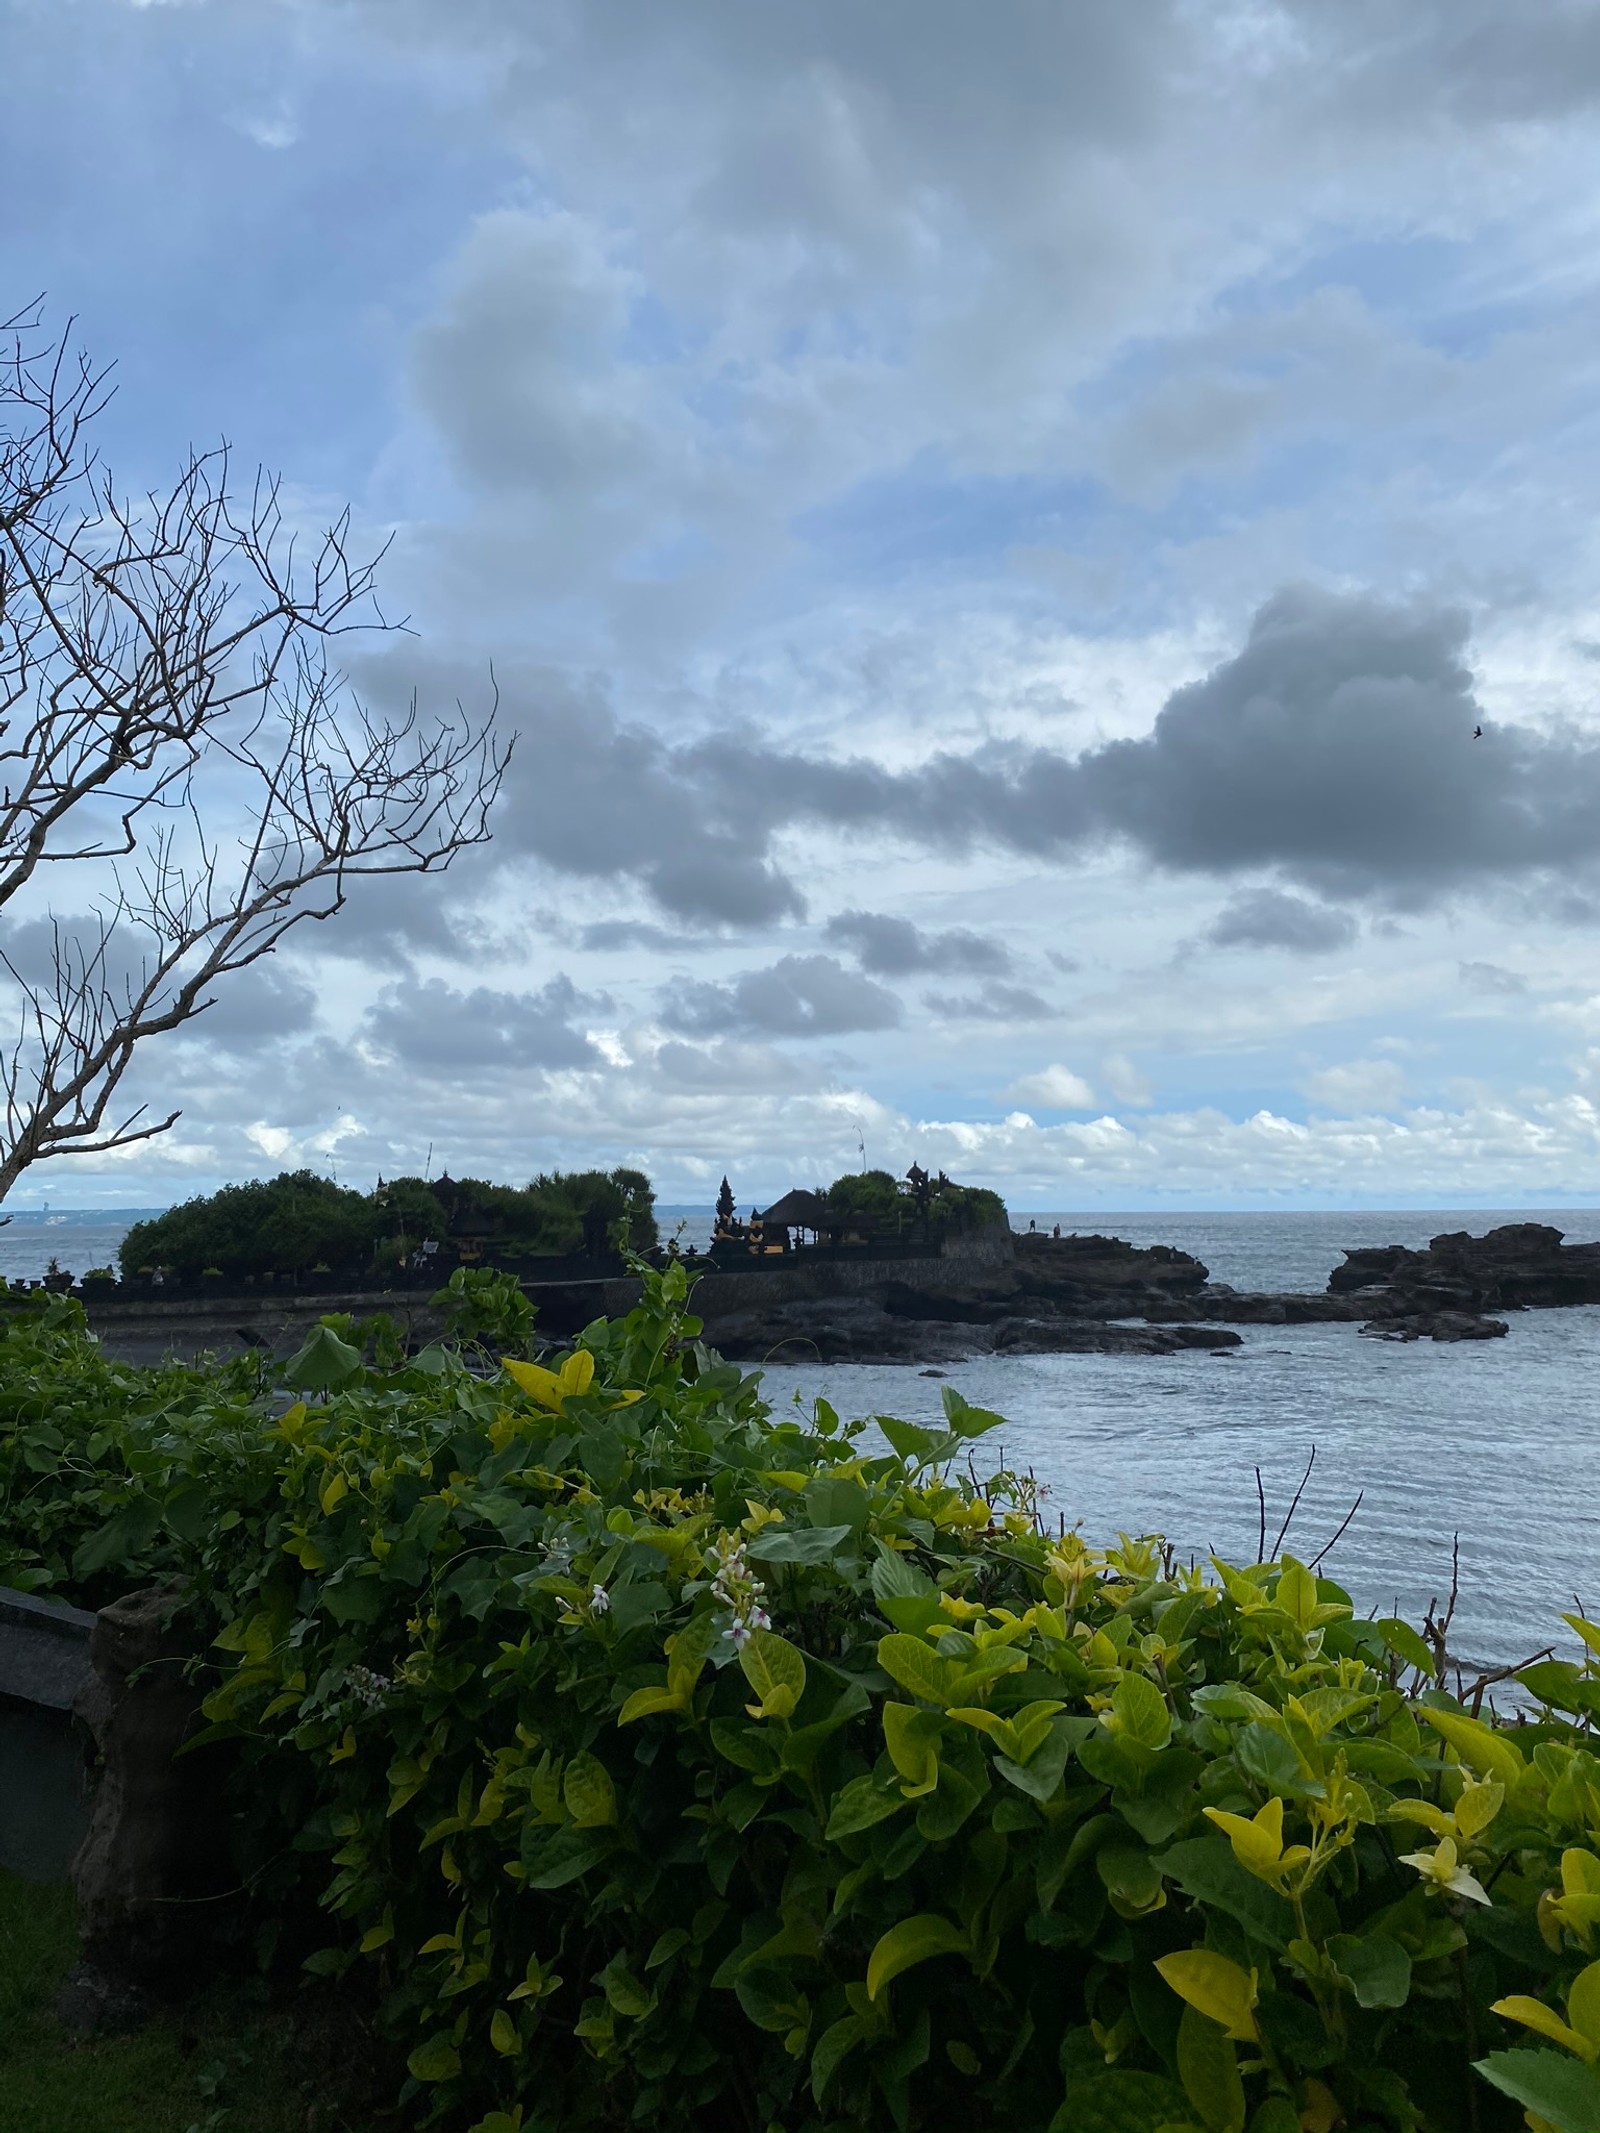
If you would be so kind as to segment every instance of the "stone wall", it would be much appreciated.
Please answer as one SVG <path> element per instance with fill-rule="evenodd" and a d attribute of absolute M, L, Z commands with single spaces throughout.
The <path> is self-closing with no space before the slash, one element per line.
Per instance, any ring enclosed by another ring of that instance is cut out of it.
<path fill-rule="evenodd" d="M 0 1865 L 25 1879 L 42 1882 L 62 1880 L 88 1829 L 91 1791 L 88 1743 L 73 1722 L 73 1705 L 91 1678 L 90 1642 L 95 1616 L 64 1604 L 0 1587 Z"/>
<path fill-rule="evenodd" d="M 156 1362 L 168 1355 L 232 1354 L 255 1346 L 281 1355 L 295 1349 L 324 1314 L 346 1312 L 360 1317 L 386 1311 L 418 1344 L 439 1337 L 444 1321 L 422 1295 L 388 1290 L 298 1295 L 249 1292 L 221 1298 L 89 1300 L 89 1323 L 110 1352 L 127 1361 Z M 704 1269 L 695 1290 L 695 1310 L 708 1320 L 753 1307 L 859 1295 L 890 1279 L 914 1285 L 977 1274 L 1013 1260 L 1016 1239 L 1007 1224 L 950 1236 L 942 1255 L 884 1260 L 869 1253 L 809 1260 L 804 1253 L 771 1258 L 729 1271 L 704 1258 L 692 1263 Z M 596 1316 L 622 1316 L 637 1303 L 641 1289 L 633 1276 L 522 1284 L 538 1308 L 538 1330 L 554 1339 L 568 1339 Z"/>

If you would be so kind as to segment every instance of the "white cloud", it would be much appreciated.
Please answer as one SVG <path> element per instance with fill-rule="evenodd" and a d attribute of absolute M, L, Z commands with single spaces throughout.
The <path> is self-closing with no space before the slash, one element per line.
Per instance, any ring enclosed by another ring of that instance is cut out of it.
<path fill-rule="evenodd" d="M 1333 1110 L 1361 1113 L 1390 1111 L 1402 1101 L 1406 1086 L 1405 1069 L 1393 1059 L 1370 1059 L 1331 1066 L 1306 1076 L 1302 1085 L 1305 1092 L 1317 1105 Z"/>
<path fill-rule="evenodd" d="M 1091 1108 L 1096 1101 L 1094 1090 L 1085 1079 L 1064 1065 L 1053 1064 L 1035 1073 L 1016 1080 L 1003 1093 L 1003 1100 L 1035 1105 L 1041 1108 L 1079 1110 Z"/>

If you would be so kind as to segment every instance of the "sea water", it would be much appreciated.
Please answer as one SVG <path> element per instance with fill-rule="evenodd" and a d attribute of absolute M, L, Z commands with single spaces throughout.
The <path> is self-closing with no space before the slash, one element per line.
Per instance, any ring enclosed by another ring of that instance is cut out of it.
<path fill-rule="evenodd" d="M 1308 1560 L 1330 1541 L 1359 1495 L 1360 1506 L 1324 1562 L 1366 1610 L 1420 1617 L 1431 1602 L 1445 1603 L 1458 1545 L 1460 1591 L 1450 1648 L 1467 1664 L 1512 1664 L 1550 1644 L 1576 1651 L 1560 1612 L 1600 1610 L 1600 1307 L 1511 1313 L 1508 1337 L 1493 1342 L 1392 1344 L 1363 1337 L 1353 1324 L 1242 1328 L 1240 1349 L 1163 1357 L 1066 1355 L 988 1357 L 946 1367 L 944 1379 L 1006 1421 L 974 1448 L 980 1475 L 1001 1464 L 1030 1469 L 1048 1490 L 1048 1513 L 1101 1542 L 1123 1531 L 1164 1533 L 1183 1554 L 1255 1560 L 1263 1522 L 1255 1475 L 1260 1468 L 1269 1550 L 1315 1447 L 1316 1458 L 1284 1546 Z M 1481 1232 L 1508 1221 L 1548 1221 L 1576 1242 L 1600 1238 L 1600 1208 L 1306 1213 L 1052 1213 L 1033 1217 L 1040 1228 L 1117 1235 L 1137 1244 L 1172 1243 L 1204 1259 L 1214 1278 L 1248 1290 L 1321 1290 L 1347 1246 L 1424 1243 L 1442 1230 Z M 783 1365 L 767 1370 L 764 1389 L 775 1405 L 824 1395 L 844 1416 L 886 1414 L 924 1423 L 939 1420 L 941 1383 L 912 1366 Z M 73 1271 L 113 1263 L 125 1227 L 148 1209 L 27 1213 L 0 1230 L 0 1273 L 38 1276 L 52 1255 Z M 702 1210 L 671 1210 L 690 1217 L 684 1238 L 698 1237 Z"/>
<path fill-rule="evenodd" d="M 1365 1337 L 1351 1324 L 1240 1328 L 1240 1349 L 1163 1357 L 1070 1355 L 987 1357 L 945 1367 L 945 1378 L 969 1400 L 1007 1418 L 974 1449 L 979 1476 L 1000 1465 L 1029 1470 L 1050 1490 L 1045 1509 L 1098 1544 L 1121 1532 L 1165 1534 L 1183 1555 L 1255 1561 L 1263 1522 L 1255 1470 L 1260 1469 L 1269 1552 L 1315 1448 L 1315 1460 L 1284 1546 L 1307 1561 L 1330 1542 L 1358 1497 L 1361 1503 L 1322 1566 L 1350 1590 L 1360 1610 L 1420 1617 L 1430 1604 L 1446 1605 L 1459 1548 L 1459 1595 L 1449 1649 L 1470 1667 L 1518 1663 L 1552 1642 L 1568 1657 L 1580 1650 L 1560 1613 L 1600 1610 L 1600 1307 L 1510 1313 L 1508 1336 L 1490 1342 L 1397 1344 Z M 1483 1231 L 1509 1221 L 1548 1221 L 1574 1242 L 1600 1239 L 1600 1210 L 1427 1212 L 1038 1215 L 1038 1225 L 1176 1245 L 1203 1258 L 1214 1277 L 1240 1288 L 1321 1290 L 1346 1246 L 1422 1243 L 1443 1230 Z M 767 1370 L 764 1388 L 775 1404 L 822 1395 L 843 1415 L 888 1414 L 919 1423 L 939 1422 L 941 1383 L 910 1366 L 780 1366 Z"/>

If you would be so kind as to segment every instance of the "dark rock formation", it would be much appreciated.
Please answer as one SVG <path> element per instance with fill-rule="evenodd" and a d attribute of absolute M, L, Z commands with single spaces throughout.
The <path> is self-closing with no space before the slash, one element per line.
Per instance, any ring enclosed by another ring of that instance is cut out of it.
<path fill-rule="evenodd" d="M 1438 1343 L 1504 1337 L 1510 1330 L 1506 1321 L 1470 1313 L 1443 1311 L 1419 1313 L 1374 1319 L 1360 1327 L 1363 1335 L 1398 1342 L 1409 1342 L 1428 1337 Z"/>
<path fill-rule="evenodd" d="M 183 1671 L 190 1645 L 170 1626 L 182 1596 L 169 1587 L 138 1592 L 99 1611 L 90 1640 L 91 1676 L 75 1706 L 96 1740 L 104 1766 L 90 1828 L 72 1867 L 87 1976 L 162 1989 L 180 1985 L 205 1958 L 206 1936 L 197 1923 L 210 1899 L 228 1886 L 228 1842 L 216 1748 L 174 1760 L 178 1748 L 200 1727 L 199 1690 Z"/>
<path fill-rule="evenodd" d="M 1434 1236 L 1425 1252 L 1394 1245 L 1349 1251 L 1327 1284 L 1330 1295 L 1382 1302 L 1375 1316 L 1393 1318 L 1444 1313 L 1480 1315 L 1486 1311 L 1600 1304 L 1600 1244 L 1565 1245 L 1562 1231 L 1545 1224 L 1504 1225 L 1478 1238 L 1461 1231 Z"/>
<path fill-rule="evenodd" d="M 1361 1324 L 1376 1337 L 1447 1342 L 1502 1337 L 1507 1327 L 1490 1310 L 1600 1301 L 1600 1245 L 1564 1247 L 1558 1230 L 1519 1224 L 1476 1239 L 1462 1232 L 1436 1238 L 1425 1254 L 1397 1246 L 1350 1252 L 1324 1292 L 1247 1293 L 1211 1281 L 1204 1263 L 1175 1247 L 1140 1247 L 1106 1236 L 1018 1236 L 1012 1260 L 968 1267 L 921 1264 L 914 1273 L 885 1262 L 880 1279 L 857 1280 L 848 1292 L 766 1297 L 756 1277 L 720 1290 L 705 1311 L 708 1338 L 730 1356 L 752 1360 L 809 1357 L 816 1360 L 935 1364 L 986 1353 L 1174 1353 L 1190 1347 L 1220 1352 L 1238 1345 L 1235 1325 Z"/>
<path fill-rule="evenodd" d="M 1014 1262 L 966 1272 L 953 1267 L 912 1280 L 886 1264 L 883 1280 L 842 1294 L 765 1303 L 756 1281 L 741 1285 L 731 1307 L 706 1312 L 707 1338 L 724 1353 L 739 1359 L 938 1364 L 987 1353 L 1077 1353 L 1162 1354 L 1237 1347 L 1240 1336 L 1221 1328 L 1195 1323 L 1203 1314 L 1194 1299 L 1206 1293 L 1206 1269 L 1198 1260 L 1166 1247 L 1142 1249 L 1104 1237 L 1058 1239 L 1024 1238 Z"/>

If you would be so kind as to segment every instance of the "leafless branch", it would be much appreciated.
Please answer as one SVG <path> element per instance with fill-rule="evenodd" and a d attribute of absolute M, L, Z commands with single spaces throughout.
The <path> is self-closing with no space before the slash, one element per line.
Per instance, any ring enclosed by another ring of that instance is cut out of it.
<path fill-rule="evenodd" d="M 458 851 L 482 842 L 513 743 L 496 735 L 497 691 L 484 714 L 378 716 L 353 696 L 333 658 L 342 637 L 397 628 L 376 601 L 377 556 L 355 555 L 347 511 L 302 555 L 276 479 L 259 473 L 243 498 L 232 485 L 228 447 L 190 454 L 169 490 L 133 501 L 121 495 L 91 449 L 90 430 L 110 399 L 109 375 L 44 326 L 37 306 L 0 323 L 0 911 L 68 863 L 92 883 L 93 918 L 76 932 L 54 921 L 48 968 L 33 967 L 0 942 L 0 959 L 20 1000 L 16 1037 L 0 1059 L 0 1199 L 30 1164 L 56 1154 L 102 1152 L 167 1131 L 137 1110 L 117 1122 L 111 1102 L 138 1046 L 203 1012 L 220 980 L 271 952 L 294 927 L 334 916 L 360 877 L 442 871 Z"/>

